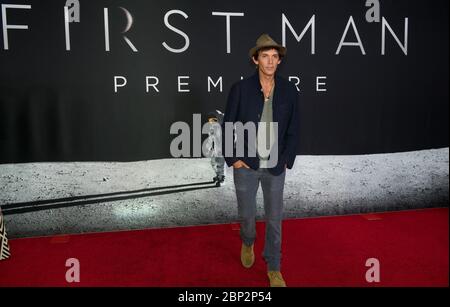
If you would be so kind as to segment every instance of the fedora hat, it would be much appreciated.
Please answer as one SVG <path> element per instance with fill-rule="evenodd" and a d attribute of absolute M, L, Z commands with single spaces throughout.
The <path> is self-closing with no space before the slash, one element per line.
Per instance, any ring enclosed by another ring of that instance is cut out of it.
<path fill-rule="evenodd" d="M 272 47 L 278 50 L 280 56 L 285 56 L 286 52 L 286 48 L 281 45 L 280 45 L 275 41 L 267 34 L 263 34 L 257 39 L 256 44 L 257 45 L 250 49 L 249 54 L 250 58 L 252 58 L 261 48 Z"/>

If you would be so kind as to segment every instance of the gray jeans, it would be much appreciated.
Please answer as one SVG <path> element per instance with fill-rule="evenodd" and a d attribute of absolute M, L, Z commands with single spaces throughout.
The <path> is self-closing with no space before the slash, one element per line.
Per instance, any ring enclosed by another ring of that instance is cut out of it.
<path fill-rule="evenodd" d="M 260 181 L 263 193 L 265 217 L 266 224 L 265 241 L 263 256 L 267 264 L 269 270 L 280 271 L 283 208 L 283 195 L 286 171 L 277 176 L 271 174 L 267 169 L 261 168 L 257 170 L 249 169 L 242 167 L 237 169 L 233 168 L 235 187 L 238 205 L 238 213 L 241 224 L 240 231 L 241 238 L 244 244 L 249 245 L 254 243 L 256 236 L 256 196 Z"/>

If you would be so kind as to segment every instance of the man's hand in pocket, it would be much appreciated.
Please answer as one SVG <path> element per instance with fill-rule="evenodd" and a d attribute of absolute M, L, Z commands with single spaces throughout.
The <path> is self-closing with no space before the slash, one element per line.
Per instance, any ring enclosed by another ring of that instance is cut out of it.
<path fill-rule="evenodd" d="M 237 169 L 239 168 L 244 167 L 248 169 L 251 168 L 241 160 L 239 160 L 237 161 L 233 164 L 233 167 Z"/>

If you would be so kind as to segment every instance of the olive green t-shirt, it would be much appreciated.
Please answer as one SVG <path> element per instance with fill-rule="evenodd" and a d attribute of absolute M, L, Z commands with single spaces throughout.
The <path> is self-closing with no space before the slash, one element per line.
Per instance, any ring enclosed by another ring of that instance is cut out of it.
<path fill-rule="evenodd" d="M 260 168 L 267 168 L 267 162 L 269 158 L 270 151 L 273 146 L 275 138 L 273 126 L 273 97 L 275 86 L 274 86 L 271 91 L 268 99 L 265 99 L 264 105 L 259 124 L 258 123 L 257 144 L 257 152 L 260 159 Z"/>

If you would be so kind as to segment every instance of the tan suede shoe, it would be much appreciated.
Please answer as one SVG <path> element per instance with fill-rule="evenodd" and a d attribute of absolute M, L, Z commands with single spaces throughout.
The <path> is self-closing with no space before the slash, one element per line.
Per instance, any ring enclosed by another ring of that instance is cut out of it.
<path fill-rule="evenodd" d="M 255 258 L 253 249 L 254 245 L 248 246 L 243 243 L 242 245 L 241 252 L 241 261 L 242 265 L 246 268 L 250 268 L 254 263 Z"/>
<path fill-rule="evenodd" d="M 270 283 L 270 287 L 286 287 L 286 284 L 284 280 L 280 271 L 268 271 L 268 275 Z"/>

